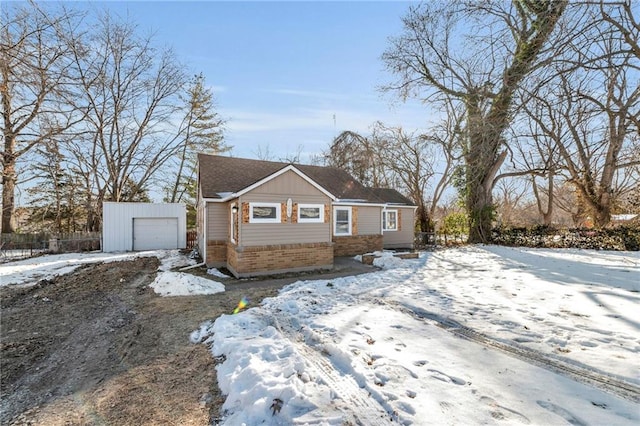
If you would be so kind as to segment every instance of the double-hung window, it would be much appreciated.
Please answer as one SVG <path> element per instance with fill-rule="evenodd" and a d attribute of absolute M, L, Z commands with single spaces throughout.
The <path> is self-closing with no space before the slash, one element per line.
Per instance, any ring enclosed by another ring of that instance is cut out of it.
<path fill-rule="evenodd" d="M 382 225 L 383 231 L 398 231 L 398 210 L 383 210 L 382 215 Z"/>
<path fill-rule="evenodd" d="M 324 205 L 320 204 L 298 204 L 298 217 L 297 219 L 298 223 L 324 223 Z"/>
<path fill-rule="evenodd" d="M 340 236 L 341 235 L 351 235 L 352 223 L 352 211 L 351 207 L 334 207 L 334 235 Z"/>
<path fill-rule="evenodd" d="M 281 223 L 281 207 L 279 203 L 269 203 L 255 202 L 249 204 L 249 223 Z"/>

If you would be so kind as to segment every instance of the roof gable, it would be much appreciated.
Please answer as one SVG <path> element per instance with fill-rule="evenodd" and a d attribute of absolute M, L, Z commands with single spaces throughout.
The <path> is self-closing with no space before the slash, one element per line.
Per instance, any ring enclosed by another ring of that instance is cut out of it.
<path fill-rule="evenodd" d="M 329 192 L 324 188 L 305 175 L 301 172 L 293 165 L 288 165 L 283 168 L 268 176 L 241 190 L 235 193 L 234 196 L 239 196 L 244 194 L 262 185 L 267 182 L 272 180 L 277 177 L 282 175 L 289 171 L 291 171 L 295 173 L 310 184 L 330 198 L 335 199 L 336 197 Z"/>

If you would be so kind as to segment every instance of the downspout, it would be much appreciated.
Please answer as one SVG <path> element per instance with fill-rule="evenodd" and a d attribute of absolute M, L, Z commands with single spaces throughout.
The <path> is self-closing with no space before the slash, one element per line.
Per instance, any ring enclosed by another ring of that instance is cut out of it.
<path fill-rule="evenodd" d="M 208 235 L 207 222 L 207 202 L 203 200 L 203 216 L 204 214 L 203 221 L 203 242 L 202 253 L 203 261 L 206 265 L 206 256 Z"/>
<path fill-rule="evenodd" d="M 333 200 L 329 200 L 329 240 L 333 245 L 333 240 L 334 234 L 333 236 L 334 230 L 334 214 L 333 210 L 334 210 Z"/>

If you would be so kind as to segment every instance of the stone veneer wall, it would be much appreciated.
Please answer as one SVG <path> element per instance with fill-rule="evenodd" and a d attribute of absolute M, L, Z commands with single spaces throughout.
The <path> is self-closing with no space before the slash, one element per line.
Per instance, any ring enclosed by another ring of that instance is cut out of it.
<path fill-rule="evenodd" d="M 227 267 L 236 277 L 265 275 L 277 273 L 322 269 L 330 269 L 333 265 L 334 252 L 332 243 L 310 243 L 308 244 L 290 244 L 246 247 L 236 246 L 231 244 L 227 244 Z"/>
<path fill-rule="evenodd" d="M 334 256 L 353 256 L 375 251 L 381 251 L 383 248 L 383 237 L 380 233 L 376 235 L 366 235 L 344 236 L 334 236 L 333 238 L 334 244 Z"/>

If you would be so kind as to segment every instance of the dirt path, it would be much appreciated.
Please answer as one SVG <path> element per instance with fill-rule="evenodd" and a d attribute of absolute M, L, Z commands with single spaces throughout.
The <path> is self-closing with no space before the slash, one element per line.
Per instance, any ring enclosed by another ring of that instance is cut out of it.
<path fill-rule="evenodd" d="M 207 425 L 217 418 L 224 399 L 217 387 L 214 360 L 204 345 L 190 344 L 189 335 L 203 322 L 231 312 L 243 295 L 249 297 L 252 305 L 259 304 L 263 298 L 276 295 L 281 287 L 298 279 L 326 278 L 370 271 L 370 267 L 337 261 L 335 271 L 319 275 L 292 276 L 256 281 L 225 281 L 227 292 L 207 296 L 159 297 L 147 286 L 153 281 L 159 264 L 157 258 L 139 258 L 134 260 L 81 267 L 74 272 L 30 287 L 0 287 L 0 424 L 63 425 L 85 424 L 104 425 L 143 425 L 148 424 Z"/>
<path fill-rule="evenodd" d="M 230 312 L 248 290 L 255 304 L 265 297 L 275 295 L 279 284 L 251 289 L 230 287 L 226 292 L 208 296 L 162 298 L 155 295 L 148 286 L 154 279 L 158 265 L 156 258 L 141 258 L 131 261 L 86 266 L 70 274 L 26 288 L 6 287 L 0 289 L 0 424 L 107 424 L 111 425 L 156 424 L 204 425 L 217 415 L 222 399 L 217 388 L 213 359 L 204 346 L 189 343 L 189 334 L 203 322 Z"/>

